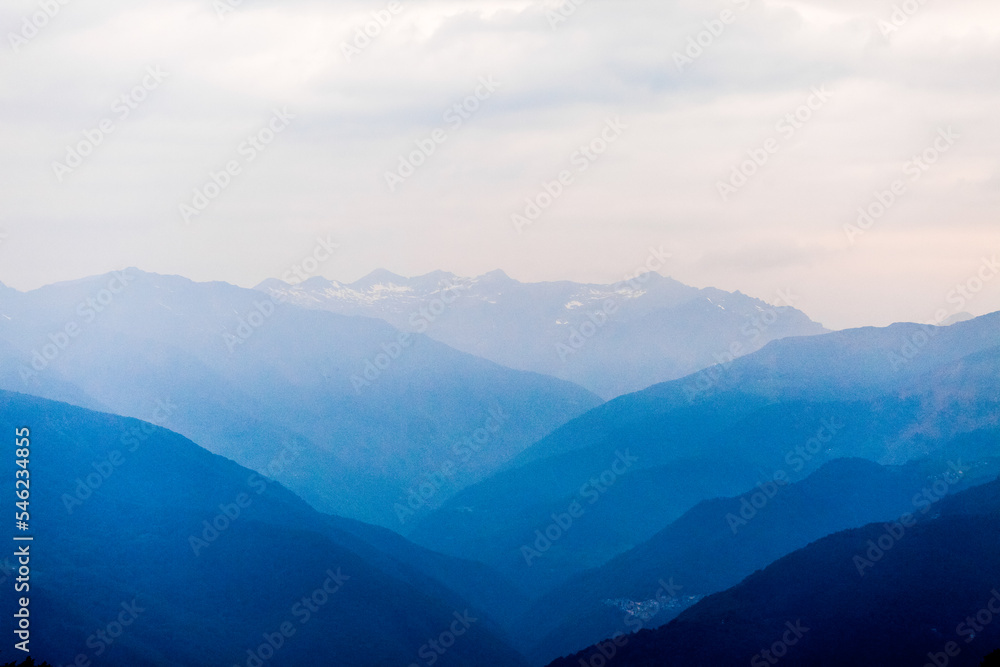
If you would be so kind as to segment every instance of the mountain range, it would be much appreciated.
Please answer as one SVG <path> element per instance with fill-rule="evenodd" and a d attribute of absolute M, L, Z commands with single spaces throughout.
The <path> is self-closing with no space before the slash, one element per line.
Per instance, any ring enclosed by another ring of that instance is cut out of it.
<path fill-rule="evenodd" d="M 422 333 L 454 348 L 515 369 L 532 371 L 571 381 L 607 399 L 687 375 L 735 355 L 744 355 L 782 337 L 816 335 L 827 330 L 793 307 L 796 295 L 783 291 L 775 295 L 776 306 L 738 292 L 694 288 L 654 272 L 642 272 L 611 285 L 560 282 L 522 283 L 497 270 L 472 279 L 440 271 L 407 279 L 384 270 L 378 270 L 349 285 L 315 276 L 295 285 L 271 278 L 255 288 L 287 303 L 344 314 L 377 317 L 404 331 Z"/>
<path fill-rule="evenodd" d="M 556 283 L 522 284 L 499 272 L 466 279 L 441 272 L 409 280 L 380 271 L 349 285 L 314 278 L 294 286 L 270 280 L 253 290 L 129 270 L 22 292 L 0 286 L 0 430 L 31 429 L 32 615 L 45 658 L 54 664 L 169 665 L 397 664 L 402 665 L 587 665 L 872 664 L 974 664 L 1000 645 L 992 621 L 970 632 L 959 611 L 976 615 L 1000 582 L 994 535 L 1000 502 L 1000 386 L 1000 314 L 955 318 L 946 326 L 907 324 L 828 332 L 791 306 L 776 308 L 741 294 L 691 288 L 653 273 L 609 286 Z M 12 496 L 17 464 L 8 458 L 4 487 Z M 5 598 L 5 628 L 12 624 L 14 600 Z"/>
<path fill-rule="evenodd" d="M 131 270 L 55 285 L 24 293 L 8 290 L 0 294 L 0 387 L 164 424 L 215 452 L 279 480 L 321 510 L 398 529 L 463 486 L 489 475 L 554 428 L 600 403 L 598 397 L 571 383 L 529 372 L 511 370 L 455 350 L 419 334 L 405 336 L 381 320 L 343 316 L 272 301 L 259 292 L 221 283 L 203 283 Z M 295 461 L 275 471 L 275 456 L 295 451 Z"/>
<path fill-rule="evenodd" d="M 431 549 L 488 563 L 537 596 L 578 574 L 638 545 L 703 500 L 736 495 L 781 473 L 794 482 L 835 458 L 858 457 L 884 464 L 899 464 L 931 454 L 958 437 L 995 428 L 1000 420 L 1000 313 L 944 327 L 903 324 L 880 329 L 868 328 L 776 341 L 757 352 L 687 377 L 615 399 L 567 423 L 523 452 L 510 467 L 458 493 L 442 507 L 424 516 L 408 536 Z M 896 361 L 922 336 L 928 340 L 905 364 Z M 580 510 L 568 528 L 564 516 L 576 502 Z M 623 454 L 632 459 L 628 469 L 612 470 Z"/>
<path fill-rule="evenodd" d="M 1000 508 L 1000 484 L 998 480 L 941 500 L 933 513 L 908 515 L 829 535 L 782 558 L 725 591 L 703 599 L 664 626 L 602 643 L 551 663 L 551 667 L 575 667 L 612 654 L 613 664 L 625 667 L 751 665 L 853 665 L 892 666 L 897 665 L 976 666 L 1000 644 Z"/>
<path fill-rule="evenodd" d="M 893 521 L 907 512 L 919 515 L 930 513 L 948 495 L 996 479 L 1000 471 L 1000 451 L 995 458 L 970 459 L 970 443 L 961 442 L 930 458 L 900 466 L 883 466 L 861 459 L 835 459 L 800 482 L 771 481 L 733 498 L 720 498 L 703 501 L 644 543 L 594 569 L 583 572 L 534 602 L 523 615 L 517 632 L 535 640 L 527 654 L 538 665 L 615 635 L 660 626 L 701 598 L 734 586 L 757 570 L 829 534 L 879 521 Z M 1000 431 L 987 436 L 994 442 Z"/>
<path fill-rule="evenodd" d="M 480 565 L 426 552 L 386 530 L 320 514 L 276 482 L 205 450 L 176 433 L 135 420 L 0 390 L 0 430 L 8 434 L 30 425 L 31 526 L 29 596 L 36 657 L 58 664 L 198 666 L 329 664 L 365 666 L 376 664 L 503 665 L 514 667 L 525 664 L 489 615 L 491 606 L 504 605 L 503 580 Z M 12 455 L 4 460 L 4 497 L 13 497 L 16 466 Z M 16 596 L 4 595 L 4 636 L 12 636 Z"/>

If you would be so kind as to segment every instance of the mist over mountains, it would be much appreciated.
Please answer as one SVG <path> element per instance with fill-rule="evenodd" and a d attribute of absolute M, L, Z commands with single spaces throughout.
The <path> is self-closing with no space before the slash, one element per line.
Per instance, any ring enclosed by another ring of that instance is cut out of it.
<path fill-rule="evenodd" d="M 342 316 L 273 302 L 257 292 L 221 283 L 202 283 L 132 270 L 55 285 L 23 294 L 11 291 L 0 297 L 0 353 L 3 363 L 0 387 L 149 420 L 158 415 L 161 423 L 242 464 L 279 479 L 321 509 L 396 528 L 429 502 L 439 503 L 461 486 L 486 476 L 555 427 L 601 402 L 597 397 L 575 385 L 549 377 L 511 370 L 457 351 L 418 334 L 402 339 L 399 331 L 376 319 Z M 276 456 L 293 444 L 294 459 L 275 471 L 267 470 Z M 386 366 L 359 387 L 351 377 L 364 372 L 368 364 Z M 434 490 L 422 504 L 408 500 L 424 484 Z"/>
<path fill-rule="evenodd" d="M 400 540 L 355 535 L 375 532 L 317 512 L 277 483 L 203 449 L 173 432 L 157 427 L 141 431 L 146 438 L 133 444 L 128 436 L 142 426 L 138 421 L 0 390 L 0 427 L 9 432 L 31 423 L 33 488 L 32 517 L 34 524 L 32 597 L 37 654 L 56 664 L 148 665 L 195 666 L 274 664 L 288 666 L 331 659 L 342 665 L 407 664 L 432 656 L 441 665 L 467 665 L 483 661 L 512 667 L 525 665 L 481 606 L 445 587 L 439 576 L 454 584 L 473 577 L 490 578 L 497 589 L 503 584 L 477 564 L 438 558 Z M 427 644 L 454 627 L 460 639 L 445 651 Z M 4 626 L 9 636 L 15 601 L 4 595 Z M 15 467 L 5 461 L 4 491 L 12 492 Z"/>
<path fill-rule="evenodd" d="M 881 329 L 868 328 L 773 342 L 761 351 L 680 379 L 615 399 L 566 424 L 518 456 L 514 466 L 460 492 L 440 508 L 422 518 L 411 538 L 431 548 L 489 563 L 532 590 L 547 590 L 579 571 L 592 568 L 652 537 L 655 532 L 706 498 L 733 495 L 782 473 L 790 480 L 800 479 L 829 460 L 853 456 L 895 465 L 933 453 L 955 438 L 997 427 L 1000 392 L 994 380 L 1000 370 L 1000 315 L 994 314 L 944 328 L 905 324 Z M 554 541 L 538 536 L 575 502 L 583 502 L 587 511 Z M 894 372 L 892 366 L 918 333 L 929 337 L 922 350 Z M 618 455 L 627 451 L 635 461 L 626 472 L 599 480 Z M 590 490 L 598 489 L 600 499 L 590 503 Z"/>
<path fill-rule="evenodd" d="M 409 281 L 379 272 L 348 286 L 317 279 L 283 288 L 272 280 L 255 290 L 128 270 L 26 292 L 0 288 L 0 418 L 4 429 L 32 428 L 32 520 L 37 526 L 32 578 L 39 658 L 66 665 L 81 655 L 108 665 L 289 665 L 334 660 L 341 665 L 528 665 L 628 664 L 727 665 L 755 659 L 801 618 L 805 628 L 787 647 L 787 664 L 827 664 L 825 654 L 855 664 L 895 664 L 893 656 L 946 650 L 951 614 L 991 590 L 997 555 L 988 538 L 1000 458 L 1000 312 L 936 327 L 912 323 L 827 333 L 794 308 L 774 309 L 775 323 L 752 350 L 731 347 L 770 307 L 742 295 L 689 288 L 651 273 L 640 290 L 560 283 L 523 285 L 497 273 L 469 280 L 438 273 Z M 690 363 L 689 373 L 605 401 L 579 383 L 530 369 L 582 320 L 559 324 L 552 317 L 588 317 L 610 299 L 621 305 L 573 357 L 612 394 L 641 377 L 642 359 L 668 358 L 654 374 Z M 973 664 L 1000 644 L 992 631 L 975 632 L 982 640 L 950 664 Z M 901 523 L 907 548 L 878 547 L 881 534 Z M 870 630 L 870 614 L 885 607 L 894 615 L 885 634 Z M 98 635 L 128 611 L 129 627 L 112 643 Z M 503 354 L 520 359 L 515 369 L 491 358 Z M 479 340 L 482 356 L 461 348 Z M 13 495 L 16 465 L 4 481 Z"/>
<path fill-rule="evenodd" d="M 0 667 L 1000 667 L 1000 126 L 997 122 L 1000 6 L 995 0 L 588 2 L 583 0 L 287 1 L 270 0 L 7 0 L 0 5 L 6 48 L 0 68 L 0 471 Z"/>
<path fill-rule="evenodd" d="M 606 399 L 633 392 L 760 349 L 772 340 L 792 336 L 816 335 L 827 330 L 793 307 L 798 298 L 786 291 L 773 296 L 774 305 L 742 294 L 690 287 L 654 272 L 644 272 L 608 286 L 567 282 L 520 283 L 498 270 L 472 279 L 441 271 L 407 279 L 380 269 L 349 285 L 315 276 L 293 286 L 276 279 L 266 280 L 255 288 L 292 304 L 348 315 L 362 315 L 382 319 L 403 331 L 422 333 L 454 348 L 512 368 L 537 372 L 577 383 Z"/>
<path fill-rule="evenodd" d="M 948 451 L 901 466 L 883 466 L 860 459 L 834 459 L 798 483 L 771 482 L 750 488 L 738 497 L 704 500 L 647 541 L 592 570 L 583 572 L 536 600 L 522 618 L 521 633 L 536 640 L 528 655 L 542 663 L 619 633 L 661 626 L 707 595 L 730 588 L 754 572 L 828 534 L 878 521 L 893 521 L 908 512 L 925 517 L 943 497 L 933 490 L 947 483 L 946 494 L 995 480 L 1000 472 L 1000 457 L 988 458 L 969 466 L 964 443 Z"/>
<path fill-rule="evenodd" d="M 632 667 L 662 665 L 772 664 L 779 655 L 789 664 L 806 665 L 864 664 L 879 665 L 978 665 L 991 652 L 995 663 L 1000 627 L 994 622 L 1000 607 L 997 561 L 1000 481 L 994 481 L 940 501 L 939 511 L 925 518 L 907 514 L 887 523 L 876 523 L 833 534 L 778 560 L 729 590 L 702 600 L 665 626 L 640 632 L 614 645 L 613 663 Z M 574 655 L 551 663 L 551 667 L 587 664 L 594 655 L 604 655 L 596 645 Z"/>

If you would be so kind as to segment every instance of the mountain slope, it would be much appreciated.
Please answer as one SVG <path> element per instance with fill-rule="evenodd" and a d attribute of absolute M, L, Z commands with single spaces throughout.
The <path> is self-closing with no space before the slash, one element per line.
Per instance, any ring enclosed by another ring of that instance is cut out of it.
<path fill-rule="evenodd" d="M 958 457 L 953 461 L 927 460 L 892 469 L 858 459 L 833 460 L 799 483 L 788 484 L 782 479 L 750 489 L 739 497 L 704 501 L 641 545 L 592 570 L 586 571 L 538 600 L 526 613 L 519 633 L 537 640 L 529 656 L 539 665 L 623 631 L 628 632 L 665 623 L 698 598 L 729 588 L 750 574 L 785 555 L 831 533 L 881 520 L 894 520 L 906 512 L 929 512 L 940 496 L 934 489 L 950 494 L 972 484 L 994 480 L 1000 470 L 1000 458 L 973 465 L 971 460 Z"/>
<path fill-rule="evenodd" d="M 422 659 L 428 641 L 454 629 L 462 631 L 454 646 L 437 656 L 439 664 L 523 664 L 485 614 L 420 569 L 397 558 L 407 550 L 384 551 L 345 531 L 342 520 L 319 514 L 284 488 L 165 429 L 146 428 L 147 439 L 135 444 L 128 439 L 141 422 L 18 394 L 0 392 L 0 429 L 14 442 L 15 428 L 30 427 L 30 591 L 34 656 L 59 664 L 73 662 L 79 654 L 102 665 L 248 665 L 267 653 L 269 666 L 335 661 L 341 665 L 410 664 Z M 16 466 L 11 455 L 4 464 L 4 497 L 12 497 Z M 4 626 L 9 637 L 14 599 L 4 596 Z M 476 572 L 489 576 L 480 566 L 451 561 L 448 567 Z"/>
<path fill-rule="evenodd" d="M 110 275 L 54 285 L 0 300 L 0 387 L 163 423 L 216 452 L 263 473 L 274 467 L 274 458 L 288 448 L 297 453 L 271 473 L 319 509 L 399 529 L 465 485 L 487 476 L 546 433 L 599 403 L 599 399 L 578 386 L 536 374 L 510 370 L 451 349 L 422 335 L 405 336 L 380 320 L 343 316 L 272 302 L 258 292 L 220 283 L 195 283 L 183 278 L 145 274 L 131 268 L 120 276 Z"/>
<path fill-rule="evenodd" d="M 511 467 L 463 491 L 421 521 L 410 537 L 432 549 L 487 562 L 538 596 L 578 571 L 597 566 L 644 541 L 704 499 L 737 494 L 780 471 L 796 481 L 834 458 L 859 457 L 890 465 L 929 455 L 961 435 L 995 428 L 1000 422 L 1000 313 L 939 329 L 911 360 L 894 372 L 892 356 L 925 327 L 899 324 L 885 329 L 864 329 L 774 342 L 760 351 L 701 373 L 616 399 L 566 424 L 524 452 Z M 550 525 L 576 501 L 584 510 L 567 531 Z M 607 473 L 617 457 L 626 453 L 633 462 L 620 476 Z M 548 546 L 538 533 L 548 530 L 559 537 Z"/>
<path fill-rule="evenodd" d="M 921 664 L 974 666 L 1000 642 L 1000 558 L 1000 480 L 941 501 L 940 512 L 922 521 L 879 523 L 831 535 L 783 558 L 725 592 L 708 597 L 665 626 L 620 639 L 615 649 L 614 664 L 628 667 L 672 665 L 773 664 L 828 666 L 850 664 L 878 666 Z M 594 647 L 551 663 L 553 667 L 584 664 L 601 649 Z"/>
<path fill-rule="evenodd" d="M 690 287 L 655 273 L 648 273 L 611 285 L 582 284 L 569 282 L 520 283 L 498 270 L 476 278 L 463 278 L 441 271 L 414 278 L 404 278 L 380 269 L 354 283 L 346 284 L 315 277 L 294 286 L 272 278 L 257 286 L 259 290 L 298 305 L 351 315 L 363 315 L 381 318 L 402 330 L 422 333 L 457 349 L 515 368 L 543 373 L 577 383 L 605 398 L 639 390 L 656 383 L 681 377 L 719 361 L 718 357 L 736 345 L 739 355 L 754 351 L 773 339 L 820 334 L 826 330 L 787 303 L 777 307 L 742 294 Z"/>

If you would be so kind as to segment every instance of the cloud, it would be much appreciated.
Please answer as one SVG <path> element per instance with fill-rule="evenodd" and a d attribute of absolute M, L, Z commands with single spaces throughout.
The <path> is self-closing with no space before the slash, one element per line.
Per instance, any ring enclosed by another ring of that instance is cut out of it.
<path fill-rule="evenodd" d="M 950 266 L 976 263 L 983 247 L 996 247 L 995 218 L 998 204 L 1000 8 L 977 0 L 926 4 L 889 32 L 893 2 L 756 0 L 732 2 L 586 1 L 557 24 L 550 19 L 562 2 L 447 0 L 400 0 L 401 10 L 377 30 L 370 27 L 387 3 L 245 0 L 220 19 L 211 0 L 82 2 L 71 0 L 15 54 L 9 47 L 0 61 L 1 226 L 9 233 L 0 250 L 0 280 L 21 289 L 125 266 L 251 285 L 276 272 L 321 233 L 336 232 L 346 250 L 340 263 L 326 267 L 330 278 L 352 279 L 380 266 L 411 275 L 439 269 L 478 275 L 500 266 L 519 279 L 614 280 L 654 243 L 680 248 L 674 278 L 763 296 L 792 282 L 810 297 L 808 311 L 830 327 L 918 318 L 934 300 L 928 285 L 947 285 L 955 269 L 938 268 L 944 244 Z M 963 138 L 854 249 L 842 233 L 863 205 L 949 124 Z M 239 158 L 239 146 L 266 124 L 274 109 L 288 108 L 296 118 L 189 227 L 181 224 L 178 207 L 228 161 Z M 617 115 L 629 128 L 525 233 L 518 236 L 510 219 Z M 503 83 L 394 193 L 384 176 L 445 120 L 446 111 L 472 94 L 483 75 Z M 142 78 L 149 66 L 161 66 L 171 74 L 61 183 L 52 171 Z M 774 136 L 781 147 L 728 202 L 721 201 L 716 188 L 752 151 Z M 789 138 L 775 126 L 824 84 L 833 97 Z M 17 0 L 0 9 L 0 34 L 17 33 L 40 6 Z M 675 56 L 701 39 L 701 53 L 680 71 Z M 1000 310 L 1000 295 L 991 292 L 976 306 Z M 733 18 L 718 35 L 723 10 Z M 348 59 L 344 44 L 360 50 Z"/>

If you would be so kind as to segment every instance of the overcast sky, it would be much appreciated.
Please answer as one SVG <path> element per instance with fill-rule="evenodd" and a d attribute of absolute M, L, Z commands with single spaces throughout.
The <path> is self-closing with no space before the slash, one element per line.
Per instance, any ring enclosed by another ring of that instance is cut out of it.
<path fill-rule="evenodd" d="M 663 273 L 692 285 L 737 290 L 774 302 L 779 289 L 791 291 L 799 308 L 831 328 L 931 319 L 939 308 L 958 309 L 949 292 L 978 273 L 983 260 L 1000 253 L 1000 9 L 994 0 L 908 0 L 895 16 L 891 0 L 583 1 L 476 0 L 379 2 L 270 0 L 61 0 L 5 0 L 0 11 L 0 281 L 21 290 L 125 267 L 252 286 L 313 252 L 318 235 L 336 240 L 340 249 L 317 273 L 349 282 L 380 266 L 407 276 L 442 269 L 469 276 L 500 268 L 517 279 L 614 282 L 644 263 L 653 246 L 673 254 Z M 1000 275 L 962 306 L 976 315 L 1000 309 Z M 195 194 L 229 163 L 237 172 L 198 215 Z M 514 223 L 547 182 L 561 193 L 528 225 Z M 435 149 L 407 178 L 387 179 L 419 143 Z M 859 206 L 879 211 L 878 191 L 889 209 L 864 230 L 856 226 Z M 260 150 L 244 142 L 270 125 L 281 130 Z M 934 164 L 906 165 L 925 151 Z M 751 177 L 729 181 L 740 164 Z M 591 158 L 576 151 L 592 144 Z"/>

